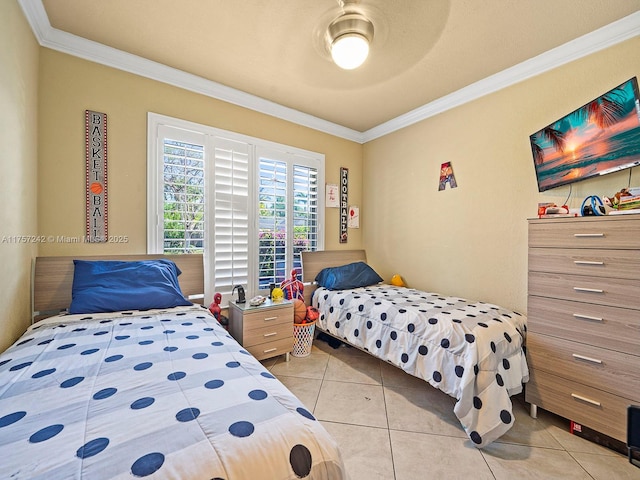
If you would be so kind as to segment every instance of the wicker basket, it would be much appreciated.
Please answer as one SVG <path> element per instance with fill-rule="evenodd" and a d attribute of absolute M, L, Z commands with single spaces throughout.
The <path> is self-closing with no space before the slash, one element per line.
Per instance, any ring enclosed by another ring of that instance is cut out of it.
<path fill-rule="evenodd" d="M 294 331 L 294 345 L 291 354 L 296 357 L 304 357 L 309 356 L 311 352 L 312 344 L 316 321 L 303 324 L 293 324 Z"/>

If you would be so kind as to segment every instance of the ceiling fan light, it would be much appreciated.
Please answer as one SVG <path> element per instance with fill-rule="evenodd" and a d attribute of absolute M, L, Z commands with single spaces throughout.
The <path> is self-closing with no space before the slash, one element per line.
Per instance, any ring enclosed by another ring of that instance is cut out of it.
<path fill-rule="evenodd" d="M 341 68 L 348 70 L 354 69 L 362 65 L 368 56 L 369 52 L 369 41 L 363 35 L 356 33 L 349 33 L 336 38 L 333 42 L 331 48 L 331 54 L 334 62 Z"/>
<path fill-rule="evenodd" d="M 328 26 L 327 36 L 329 49 L 334 62 L 341 68 L 349 70 L 354 69 L 362 65 L 368 56 L 370 43 L 373 39 L 374 29 L 372 22 L 362 15 L 358 13 L 346 13 L 336 19 Z"/>

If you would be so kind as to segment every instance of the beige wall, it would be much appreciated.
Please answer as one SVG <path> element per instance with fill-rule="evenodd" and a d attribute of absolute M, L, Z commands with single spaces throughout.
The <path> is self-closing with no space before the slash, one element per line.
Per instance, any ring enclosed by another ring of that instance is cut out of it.
<path fill-rule="evenodd" d="M 529 135 L 615 86 L 640 73 L 640 36 L 623 43 L 515 85 L 366 144 L 364 150 L 363 206 L 364 244 L 371 264 L 388 280 L 392 274 L 399 273 L 414 287 L 486 301 L 525 311 L 527 284 L 527 218 L 535 216 L 538 202 L 551 201 L 562 205 L 569 192 L 569 187 L 562 187 L 543 193 L 538 193 L 529 141 Z M 579 207 L 584 197 L 592 194 L 611 195 L 629 184 L 629 171 L 574 184 L 569 207 Z M 459 188 L 438 192 L 440 163 L 451 161 Z M 640 186 L 640 167 L 632 170 L 631 186 Z"/>
<path fill-rule="evenodd" d="M 0 256 L 2 271 L 0 278 L 0 303 L 2 310 L 0 317 L 0 352 L 7 347 L 29 326 L 31 315 L 30 290 L 31 260 L 39 246 L 30 238 L 20 238 L 18 244 L 15 237 L 37 235 L 37 216 L 36 203 L 38 195 L 36 166 L 38 129 L 37 112 L 38 46 L 17 2 L 0 2 L 0 143 L 2 150 L 0 158 Z"/>
<path fill-rule="evenodd" d="M 1 1 L 0 6 L 0 143 L 2 150 L 0 157 L 0 249 L 0 304 L 2 311 L 0 318 L 0 352 L 9 346 L 30 323 L 30 288 L 31 258 L 36 254 L 38 246 L 31 238 L 20 239 L 20 243 L 15 243 L 15 236 L 32 236 L 37 234 L 37 77 L 39 48 L 16 1 Z"/>
<path fill-rule="evenodd" d="M 85 178 L 84 153 L 84 111 L 88 109 L 108 113 L 108 167 L 109 235 L 128 235 L 128 244 L 92 244 L 48 243 L 40 247 L 40 255 L 102 254 L 107 253 L 144 253 L 146 249 L 146 172 L 147 112 L 154 112 L 323 153 L 326 157 L 326 182 L 337 184 L 341 165 L 350 169 L 350 198 L 355 205 L 361 203 L 362 145 L 184 90 L 47 49 L 42 49 L 40 69 L 40 101 L 39 123 L 40 131 L 38 229 L 42 235 L 81 237 L 84 233 Z M 326 216 L 325 248 L 362 248 L 361 230 L 351 230 L 348 245 L 338 245 L 339 218 L 336 209 L 328 209 Z"/>

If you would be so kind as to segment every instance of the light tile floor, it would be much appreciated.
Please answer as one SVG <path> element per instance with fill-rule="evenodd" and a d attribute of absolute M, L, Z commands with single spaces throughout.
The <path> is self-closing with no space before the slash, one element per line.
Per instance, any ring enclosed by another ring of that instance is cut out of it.
<path fill-rule="evenodd" d="M 640 479 L 640 469 L 630 464 L 625 456 L 569 433 L 568 421 L 539 409 L 538 419 L 531 419 L 521 395 L 513 397 L 516 422 L 508 433 L 482 450 L 475 448 L 462 429 L 453 412 L 454 400 L 420 380 L 390 365 L 354 348 L 342 347 L 336 350 L 316 338 L 310 356 L 302 358 L 291 357 L 290 363 L 280 357 L 263 361 L 265 366 L 303 402 L 336 440 L 340 446 L 350 480 L 390 480 L 459 479 L 594 479 L 599 480 Z"/>

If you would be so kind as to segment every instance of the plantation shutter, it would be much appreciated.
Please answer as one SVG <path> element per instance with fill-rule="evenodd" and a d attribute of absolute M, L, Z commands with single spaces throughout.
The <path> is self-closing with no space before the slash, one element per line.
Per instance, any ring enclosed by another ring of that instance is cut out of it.
<path fill-rule="evenodd" d="M 301 252 L 305 250 L 317 250 L 319 245 L 318 168 L 306 164 L 313 163 L 301 156 L 259 148 L 258 200 L 259 216 L 258 246 L 259 252 L 259 289 L 267 289 L 272 282 L 278 285 L 284 280 L 289 278 L 291 270 L 295 267 L 301 279 Z"/>
<path fill-rule="evenodd" d="M 208 237 L 213 240 L 213 259 L 210 263 L 213 270 L 212 280 L 214 285 L 214 291 L 223 294 L 223 305 L 228 300 L 234 286 L 241 285 L 247 289 L 249 280 L 249 195 L 250 191 L 249 164 L 250 144 L 215 136 L 213 140 L 213 181 L 212 206 L 213 214 Z"/>
<path fill-rule="evenodd" d="M 155 182 L 149 183 L 149 190 L 155 190 L 157 208 L 152 208 L 155 227 L 151 229 L 150 241 L 156 245 L 150 250 L 160 253 L 172 254 L 193 253 L 203 253 L 205 246 L 205 146 L 205 135 L 166 126 L 159 126 L 158 131 L 158 145 L 160 161 Z"/>
<path fill-rule="evenodd" d="M 319 184 L 317 168 L 298 164 L 294 159 L 293 170 L 293 265 L 301 275 L 301 251 L 316 251 L 319 246 L 320 225 L 319 218 Z"/>
<path fill-rule="evenodd" d="M 271 282 L 278 285 L 286 278 L 287 256 L 287 165 L 284 161 L 276 160 L 261 155 L 259 159 L 258 190 L 259 214 L 258 244 L 259 252 L 259 289 L 268 289 Z"/>

